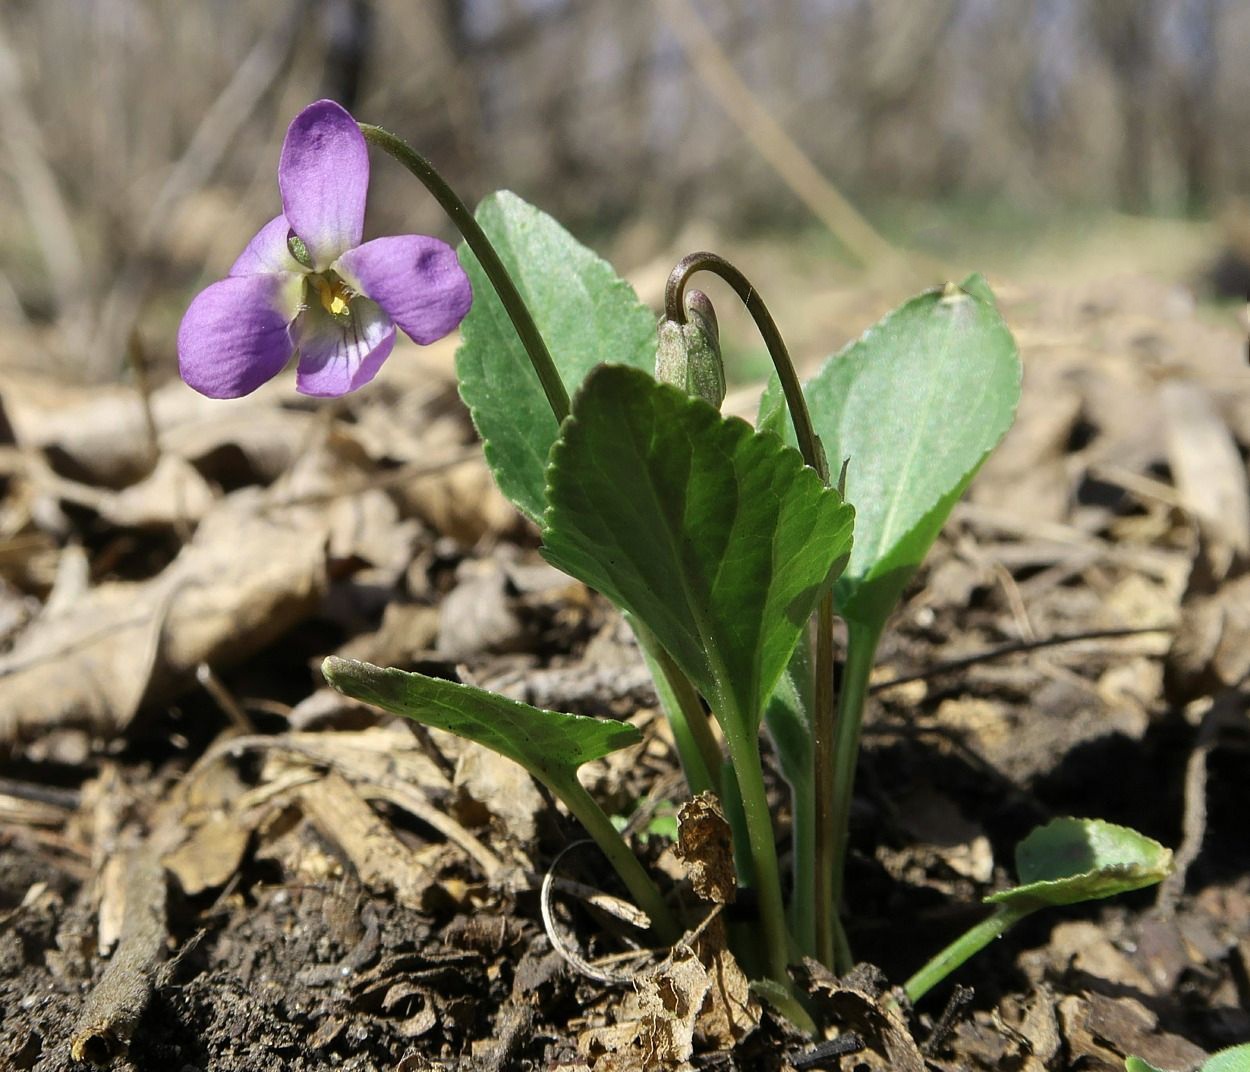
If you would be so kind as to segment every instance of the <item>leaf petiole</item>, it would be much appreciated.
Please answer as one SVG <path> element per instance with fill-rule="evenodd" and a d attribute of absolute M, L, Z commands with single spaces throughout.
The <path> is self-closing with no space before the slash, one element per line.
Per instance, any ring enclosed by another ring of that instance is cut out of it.
<path fill-rule="evenodd" d="M 842 928 L 836 924 L 844 887 L 846 858 L 849 844 L 849 822 L 860 736 L 871 671 L 884 623 L 849 621 L 847 651 L 834 731 L 831 820 L 817 846 L 817 877 L 829 876 L 828 896 L 817 899 L 817 927 L 826 927 L 835 971 L 843 974 L 853 966 L 853 959 Z"/>

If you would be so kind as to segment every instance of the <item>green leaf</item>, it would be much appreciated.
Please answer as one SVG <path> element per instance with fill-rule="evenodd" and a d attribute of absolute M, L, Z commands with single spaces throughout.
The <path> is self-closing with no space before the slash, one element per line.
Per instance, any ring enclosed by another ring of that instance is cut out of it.
<path fill-rule="evenodd" d="M 1201 1067 L 1200 1072 L 1250 1072 L 1250 1042 L 1230 1047 L 1219 1051 L 1210 1057 Z"/>
<path fill-rule="evenodd" d="M 332 656 L 323 662 L 322 671 L 327 681 L 340 692 L 428 726 L 438 728 L 483 745 L 519 763 L 544 783 L 554 786 L 565 786 L 580 765 L 638 742 L 640 731 L 626 723 L 544 710 L 467 685 Z"/>
<path fill-rule="evenodd" d="M 1157 842 L 1127 827 L 1090 819 L 1060 818 L 1034 830 L 1016 848 L 1016 865 L 1020 885 L 984 898 L 988 902 L 1030 910 L 1046 905 L 1062 905 L 1107 897 L 1158 883 L 1172 871 L 1172 852 Z"/>
<path fill-rule="evenodd" d="M 835 590 L 841 615 L 865 624 L 882 624 L 980 465 L 1010 427 L 1019 397 L 1021 370 L 1013 340 L 991 300 L 984 280 L 975 275 L 959 287 L 949 286 L 926 292 L 895 310 L 844 351 L 830 358 L 804 389 L 813 421 L 834 472 L 849 458 L 845 497 L 856 506 L 855 544 L 849 563 Z M 779 388 L 774 383 L 761 401 L 760 428 L 778 432 L 793 442 Z"/>
<path fill-rule="evenodd" d="M 782 775 L 797 795 L 811 792 L 813 743 L 811 718 L 814 707 L 814 680 L 810 644 L 799 644 L 766 704 L 764 718 L 775 748 Z"/>
<path fill-rule="evenodd" d="M 1250 1072 L 1250 1042 L 1220 1050 L 1201 1065 L 1197 1072 Z M 1125 1062 L 1127 1072 L 1168 1072 L 1138 1057 L 1129 1056 Z"/>
<path fill-rule="evenodd" d="M 1137 1057 L 1130 1056 L 1125 1060 L 1126 1072 L 1167 1072 L 1167 1070 L 1161 1069 Z"/>
<path fill-rule="evenodd" d="M 725 729 L 755 732 L 764 705 L 791 656 L 814 606 L 849 554 L 853 511 L 775 436 L 758 434 L 742 420 L 722 417 L 714 408 L 631 368 L 607 366 L 592 373 L 574 401 L 572 414 L 553 450 L 548 471 L 548 509 L 544 517 L 544 557 L 601 592 L 642 621 L 724 720 L 737 714 L 743 721 Z"/>
<path fill-rule="evenodd" d="M 609 361 L 652 370 L 656 354 L 656 319 L 606 262 L 578 242 L 553 219 L 508 191 L 499 191 L 483 200 L 475 215 L 511 275 L 534 318 L 570 396 L 594 365 Z M 557 425 L 535 372 L 507 314 L 474 254 L 462 243 L 458 253 L 474 289 L 474 304 L 461 325 L 462 343 L 456 358 L 461 395 L 483 440 L 486 457 L 501 490 L 525 515 L 538 522 L 544 507 L 544 472 L 549 449 L 557 434 Z"/>

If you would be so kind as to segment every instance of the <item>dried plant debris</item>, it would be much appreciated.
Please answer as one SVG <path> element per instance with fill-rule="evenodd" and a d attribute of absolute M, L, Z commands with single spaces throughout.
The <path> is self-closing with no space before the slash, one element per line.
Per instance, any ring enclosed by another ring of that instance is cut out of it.
<path fill-rule="evenodd" d="M 725 946 L 723 932 L 710 927 L 694 946 L 679 943 L 662 966 L 636 981 L 633 992 L 625 997 L 615 1022 L 583 1031 L 577 1042 L 578 1050 L 595 1072 L 620 1072 L 639 1068 L 685 1072 L 695 1067 L 690 1063 L 695 1054 L 727 1053 L 753 1032 L 760 1024 L 761 1008 L 751 993 L 745 976 Z"/>
<path fill-rule="evenodd" d="M 245 659 L 313 613 L 326 589 L 326 529 L 323 523 L 303 523 L 289 515 L 274 517 L 262 511 L 262 497 L 238 492 L 203 520 L 193 539 L 166 570 L 149 581 L 103 583 L 92 588 L 59 612 L 38 617 L 0 662 L 0 746 L 14 744 L 62 726 L 81 727 L 106 738 L 123 731 L 144 701 L 184 685 L 199 663 L 228 664 Z M 240 554 L 239 547 L 264 548 L 264 553 Z"/>
<path fill-rule="evenodd" d="M 682 805 L 678 815 L 678 839 L 675 854 L 685 867 L 695 894 L 702 900 L 718 905 L 731 904 L 736 896 L 736 874 L 734 868 L 731 830 L 718 799 L 711 793 L 703 793 Z"/>

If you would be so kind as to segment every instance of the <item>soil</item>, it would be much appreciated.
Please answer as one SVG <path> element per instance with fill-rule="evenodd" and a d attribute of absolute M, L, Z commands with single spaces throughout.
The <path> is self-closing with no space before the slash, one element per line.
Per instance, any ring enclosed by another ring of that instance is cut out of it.
<path fill-rule="evenodd" d="M 1019 423 L 961 504 L 909 593 L 883 646 L 858 777 L 846 917 L 855 954 L 896 984 L 983 912 L 980 897 L 1011 882 L 1013 845 L 1053 815 L 1095 816 L 1130 825 L 1178 850 L 1178 879 L 1125 897 L 1037 914 L 985 951 L 898 1021 L 909 1038 L 892 1041 L 868 971 L 859 974 L 860 1014 L 836 1014 L 867 1046 L 849 1055 L 818 1046 L 761 1005 L 717 1028 L 700 1018 L 685 1052 L 636 1048 L 650 1029 L 648 963 L 625 962 L 624 982 L 593 979 L 553 949 L 540 917 L 538 885 L 577 827 L 513 769 L 439 734 L 413 731 L 321 688 L 314 667 L 331 651 L 453 676 L 554 708 L 638 722 L 647 743 L 595 766 L 590 784 L 610 810 L 642 797 L 668 815 L 684 793 L 641 661 L 605 602 L 542 565 L 535 536 L 492 491 L 450 381 L 446 349 L 422 353 L 375 391 L 319 411 L 278 384 L 245 409 L 189 403 L 175 382 L 148 399 L 173 483 L 154 486 L 141 406 L 125 390 L 84 392 L 13 376 L 0 382 L 13 464 L 5 466 L 0 616 L 8 647 L 0 688 L 0 996 L 0 1068 L 62 1072 L 96 1066 L 145 1070 L 783 1068 L 1121 1069 L 1128 1053 L 1180 1070 L 1250 1036 L 1250 840 L 1246 836 L 1247 697 L 1250 384 L 1238 327 L 1172 283 L 1126 278 L 1081 284 L 1000 287 L 1027 369 Z M 563 939 L 592 961 L 628 947 L 629 930 L 572 894 L 557 897 Z M 559 875 L 616 893 L 594 851 L 584 847 L 560 861 Z M 866 293 L 840 317 L 837 333 L 852 337 L 884 296 Z M 244 532 L 231 512 L 241 503 L 265 516 L 274 533 Z M 661 837 L 643 849 L 656 873 L 678 873 Z M 810 971 L 814 1008 L 833 1009 L 829 981 Z M 730 928 L 752 916 L 741 903 L 724 910 Z M 211 606 L 179 607 L 195 591 L 212 592 Z"/>

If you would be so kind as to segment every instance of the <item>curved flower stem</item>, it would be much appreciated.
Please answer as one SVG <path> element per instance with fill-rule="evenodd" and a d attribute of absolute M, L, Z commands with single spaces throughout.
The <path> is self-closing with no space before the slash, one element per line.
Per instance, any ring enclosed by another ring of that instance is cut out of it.
<path fill-rule="evenodd" d="M 756 289 L 735 265 L 714 253 L 704 251 L 690 254 L 681 260 L 670 273 L 665 292 L 665 314 L 668 319 L 680 324 L 686 323 L 684 292 L 688 280 L 699 271 L 709 271 L 721 278 L 731 287 L 752 316 L 764 341 L 779 377 L 805 462 L 827 481 L 828 477 L 827 467 L 794 366 L 780 332 L 767 307 Z"/>
<path fill-rule="evenodd" d="M 386 151 L 423 183 L 447 214 L 463 236 L 493 285 L 526 350 L 558 424 L 562 422 L 570 410 L 569 396 L 549 351 L 525 303 L 491 242 L 466 205 L 429 162 L 398 136 L 378 126 L 361 123 L 359 127 L 368 142 Z"/>
<path fill-rule="evenodd" d="M 815 797 L 814 822 L 810 836 L 795 837 L 796 919 L 815 917 L 815 954 L 830 968 L 834 963 L 836 900 L 833 890 L 835 848 L 833 802 L 834 729 L 833 650 L 834 603 L 831 589 L 822 598 L 816 614 L 813 731 L 813 777 L 810 790 Z M 685 257 L 670 273 L 665 294 L 666 317 L 685 323 L 684 290 L 689 278 L 699 271 L 711 271 L 727 283 L 746 306 L 763 338 L 779 378 L 803 459 L 828 484 L 828 463 L 814 427 L 792 359 L 773 318 L 756 288 L 733 264 L 712 252 L 696 252 Z M 810 877 L 810 885 L 798 881 Z"/>

